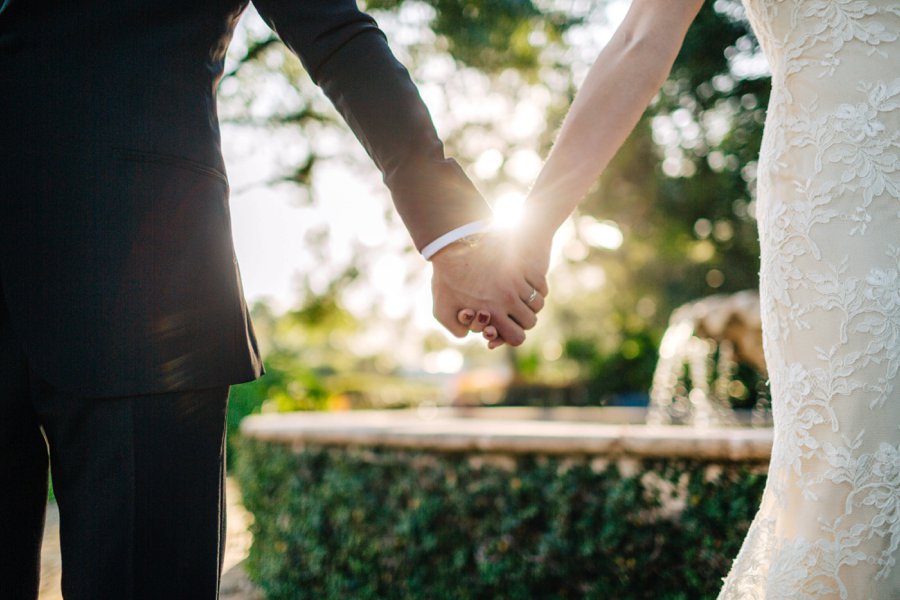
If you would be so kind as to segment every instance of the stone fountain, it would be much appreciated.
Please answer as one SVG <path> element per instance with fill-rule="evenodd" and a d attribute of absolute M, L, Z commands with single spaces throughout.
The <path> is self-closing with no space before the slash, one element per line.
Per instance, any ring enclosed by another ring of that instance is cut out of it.
<path fill-rule="evenodd" d="M 297 532 L 322 531 L 323 523 L 336 524 L 344 534 L 334 535 L 330 526 L 324 543 L 357 564 L 370 559 L 356 539 L 413 540 L 385 545 L 384 552 L 402 552 L 419 538 L 439 541 L 459 557 L 478 547 L 480 565 L 493 565 L 501 554 L 521 552 L 522 572 L 530 572 L 537 552 L 549 538 L 552 548 L 585 548 L 585 515 L 606 514 L 612 507 L 630 530 L 644 529 L 634 539 L 658 539 L 656 532 L 691 532 L 690 540 L 710 540 L 705 549 L 721 546 L 724 531 L 741 540 L 762 490 L 773 439 L 772 428 L 739 426 L 749 421 L 731 407 L 738 388 L 765 371 L 757 295 L 745 292 L 703 299 L 676 310 L 663 340 L 648 413 L 637 407 L 423 407 L 403 410 L 265 414 L 247 417 L 241 424 L 246 460 L 241 461 L 246 489 L 262 490 L 251 509 L 263 535 L 254 540 L 257 564 L 278 565 L 272 572 L 272 588 L 287 589 L 309 546 L 296 544 Z M 471 526 L 452 528 L 443 524 L 506 519 L 515 509 L 539 516 L 540 536 L 517 525 L 499 538 L 506 546 L 477 537 L 465 538 Z M 603 581 L 621 577 L 628 564 L 641 564 L 643 547 L 635 544 L 635 558 L 588 560 L 595 570 L 612 569 Z M 445 561 L 421 561 L 427 582 L 446 572 Z M 744 404 L 757 403 L 749 424 L 762 426 L 763 403 L 759 395 L 744 395 Z M 709 564 L 728 565 L 732 554 L 722 553 Z M 734 506 L 748 507 L 746 518 L 735 520 Z M 374 506 L 378 519 L 367 517 L 361 506 Z M 716 586 L 724 573 L 712 570 L 707 574 Z M 364 490 L 368 504 L 345 490 Z M 630 513 L 633 503 L 653 508 Z M 402 569 L 390 573 L 394 582 L 404 575 Z M 272 500 L 295 498 L 300 490 L 303 502 Z M 655 561 L 661 542 L 652 542 Z M 549 506 L 559 515 L 544 518 Z M 389 565 L 405 564 L 399 557 Z"/>
<path fill-rule="evenodd" d="M 756 291 L 745 291 L 734 294 L 711 296 L 685 305 L 674 311 L 660 346 L 658 363 L 654 375 L 647 418 L 648 425 L 684 424 L 699 427 L 726 427 L 743 425 L 768 426 L 771 420 L 767 388 L 761 383 L 755 391 L 756 401 L 749 414 L 733 410 L 731 398 L 747 392 L 744 385 L 736 376 L 739 365 L 746 365 L 764 378 L 766 367 L 763 351 L 759 296 Z"/>

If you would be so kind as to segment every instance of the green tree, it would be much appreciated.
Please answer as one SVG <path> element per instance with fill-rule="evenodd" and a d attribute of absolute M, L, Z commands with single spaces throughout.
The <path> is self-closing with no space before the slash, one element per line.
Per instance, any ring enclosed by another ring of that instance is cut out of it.
<path fill-rule="evenodd" d="M 754 207 L 755 164 L 770 85 L 764 71 L 750 69 L 759 53 L 737 0 L 719 0 L 706 4 L 688 34 L 670 77 L 634 132 L 581 207 L 560 250 L 563 258 L 551 277 L 554 294 L 529 345 L 508 354 L 524 374 L 537 378 L 574 377 L 589 380 L 595 396 L 649 387 L 656 346 L 671 310 L 683 302 L 714 292 L 728 292 L 757 286 L 758 252 Z M 608 25 L 607 4 L 517 0 L 369 0 L 366 8 L 373 12 L 433 106 L 449 153 L 468 166 L 481 190 L 491 201 L 526 192 L 584 73 L 601 45 L 592 34 Z M 323 164 L 338 161 L 371 174 L 372 168 L 361 151 L 335 152 L 333 147 L 356 148 L 350 134 L 292 56 L 262 27 L 248 27 L 236 41 L 230 72 L 220 91 L 223 118 L 231 125 L 283 132 L 297 143 L 284 172 L 262 184 L 289 185 L 301 205 L 316 205 L 315 176 Z M 317 304 L 316 293 L 342 311 L 342 293 L 367 284 L 376 254 L 359 246 L 348 263 L 333 266 L 335 280 L 352 271 L 356 276 L 340 286 L 305 286 L 304 311 Z M 330 231 L 322 230 L 310 239 L 310 249 L 323 265 L 334 262 L 328 255 Z M 602 231 L 621 231 L 621 245 L 597 243 L 598 224 Z M 384 195 L 382 199 L 385 221 L 406 241 Z M 283 92 L 274 104 L 255 91 L 275 84 Z M 410 333 L 406 320 L 395 319 L 398 340 Z M 407 283 L 413 287 L 421 279 L 421 268 L 413 267 Z M 404 242 L 394 245 L 394 252 L 412 251 Z M 294 348 L 296 356 L 310 352 Z"/>

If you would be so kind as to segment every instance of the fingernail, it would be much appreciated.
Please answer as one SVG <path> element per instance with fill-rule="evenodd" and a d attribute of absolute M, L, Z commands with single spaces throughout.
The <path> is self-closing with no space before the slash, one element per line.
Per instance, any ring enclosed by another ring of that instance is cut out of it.
<path fill-rule="evenodd" d="M 462 313 L 462 318 L 466 321 L 470 321 L 474 318 L 474 314 L 473 311 L 469 310 L 464 310 Z"/>
<path fill-rule="evenodd" d="M 477 317 L 479 323 L 480 323 L 484 324 L 488 322 L 489 318 L 489 314 L 485 313 L 479 313 Z"/>

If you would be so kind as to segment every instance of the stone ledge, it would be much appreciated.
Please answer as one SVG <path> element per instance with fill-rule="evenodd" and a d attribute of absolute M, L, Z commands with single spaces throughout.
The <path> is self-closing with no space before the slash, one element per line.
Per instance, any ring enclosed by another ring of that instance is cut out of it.
<path fill-rule="evenodd" d="M 579 455 L 686 458 L 706 460 L 764 462 L 769 459 L 773 436 L 772 429 L 718 428 L 703 429 L 683 426 L 651 426 L 640 424 L 617 424 L 577 421 L 571 409 L 565 414 L 572 421 L 518 419 L 483 418 L 484 412 L 505 409 L 479 409 L 480 417 L 460 416 L 450 408 L 389 411 L 360 411 L 333 413 L 281 413 L 247 417 L 241 424 L 242 435 L 251 438 L 289 445 L 298 449 L 306 445 L 323 445 L 415 449 L 450 452 L 566 454 Z"/>

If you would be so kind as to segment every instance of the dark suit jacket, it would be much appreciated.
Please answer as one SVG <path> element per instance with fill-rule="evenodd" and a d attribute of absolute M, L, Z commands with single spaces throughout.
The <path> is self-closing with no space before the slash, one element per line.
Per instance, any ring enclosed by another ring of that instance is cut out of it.
<path fill-rule="evenodd" d="M 60 389 L 100 396 L 196 389 L 252 380 L 263 370 L 241 286 L 231 238 L 227 178 L 221 155 L 215 95 L 232 31 L 247 0 L 0 0 L 0 280 L 14 329 L 36 373 Z M 398 210 L 419 248 L 456 226 L 488 216 L 488 208 L 456 163 L 445 158 L 427 111 L 405 69 L 394 59 L 377 24 L 350 0 L 254 0 L 259 13 L 301 59 L 308 72 L 338 108 L 383 173 Z"/>

